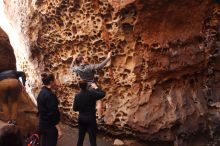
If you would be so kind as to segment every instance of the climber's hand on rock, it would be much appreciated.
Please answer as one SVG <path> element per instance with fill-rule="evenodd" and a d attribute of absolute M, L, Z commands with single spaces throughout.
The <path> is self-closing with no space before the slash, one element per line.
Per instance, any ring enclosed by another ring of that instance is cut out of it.
<path fill-rule="evenodd" d="M 73 60 L 74 61 L 80 54 L 81 53 L 76 53 L 72 56 Z"/>
<path fill-rule="evenodd" d="M 110 58 L 111 58 L 112 54 L 112 52 L 109 52 L 107 57 Z"/>

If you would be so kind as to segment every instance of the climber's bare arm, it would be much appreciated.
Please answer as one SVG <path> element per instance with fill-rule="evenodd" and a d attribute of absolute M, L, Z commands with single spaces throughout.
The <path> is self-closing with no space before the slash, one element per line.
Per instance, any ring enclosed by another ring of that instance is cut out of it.
<path fill-rule="evenodd" d="M 70 69 L 72 72 L 75 64 L 75 61 L 77 57 L 79 54 L 78 53 L 72 57 L 74 58 L 73 59 L 70 66 Z"/>
<path fill-rule="evenodd" d="M 113 53 L 109 52 L 106 59 L 102 62 L 99 64 L 94 64 L 90 66 L 91 68 L 91 70 L 95 70 L 102 69 L 111 59 L 112 54 Z"/>

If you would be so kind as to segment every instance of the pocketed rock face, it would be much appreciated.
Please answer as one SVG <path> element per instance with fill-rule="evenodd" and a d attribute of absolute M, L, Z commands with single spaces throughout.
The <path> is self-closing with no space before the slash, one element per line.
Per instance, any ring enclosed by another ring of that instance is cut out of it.
<path fill-rule="evenodd" d="M 72 0 L 68 1 L 62 0 L 50 0 L 44 1 L 40 0 L 36 0 L 31 3 L 24 4 L 20 2 L 12 4 L 16 7 L 31 10 L 27 13 L 23 12 L 17 16 L 21 19 L 23 28 L 23 37 L 29 40 L 29 50 L 31 53 L 29 59 L 33 66 L 22 64 L 22 67 L 34 78 L 29 78 L 29 81 L 35 83 L 30 85 L 35 96 L 39 88 L 40 83 L 39 74 L 43 71 L 52 71 L 59 78 L 62 85 L 58 92 L 60 96 L 61 109 L 66 118 L 76 124 L 76 118 L 77 114 L 72 111 L 72 98 L 77 91 L 77 82 L 79 78 L 70 72 L 69 68 L 73 55 L 77 53 L 81 53 L 88 57 L 91 63 L 97 63 L 103 60 L 109 51 L 114 52 L 110 66 L 98 72 L 98 82 L 108 94 L 103 101 L 104 119 L 104 123 L 100 123 L 99 128 L 115 135 L 119 135 L 128 134 L 146 140 L 153 141 L 157 140 L 162 141 L 175 141 L 176 144 L 181 143 L 180 139 L 188 139 L 193 135 L 200 133 L 209 135 L 213 138 L 218 127 L 217 123 L 219 107 L 219 64 L 219 47 L 220 43 L 219 36 L 220 5 L 212 1 L 196 1 L 186 0 L 181 2 L 172 0 L 163 1 L 157 0 L 146 1 L 140 0 L 127 0 L 123 1 L 107 0 Z M 8 18 L 12 25 L 16 25 L 13 19 Z M 31 71 L 34 69 L 36 74 Z"/>

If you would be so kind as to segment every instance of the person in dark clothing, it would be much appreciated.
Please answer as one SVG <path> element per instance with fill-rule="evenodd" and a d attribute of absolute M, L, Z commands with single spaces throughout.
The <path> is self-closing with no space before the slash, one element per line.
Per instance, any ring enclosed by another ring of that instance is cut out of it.
<path fill-rule="evenodd" d="M 215 3 L 220 4 L 220 0 L 213 0 Z"/>
<path fill-rule="evenodd" d="M 92 90 L 88 90 L 87 87 L 87 81 L 80 81 L 79 86 L 81 90 L 78 94 L 76 94 L 73 106 L 73 110 L 75 111 L 79 111 L 78 123 L 79 127 L 79 135 L 78 139 L 77 146 L 83 146 L 83 143 L 86 132 L 88 132 L 91 146 L 96 146 L 96 134 L 97 130 L 96 115 L 96 101 L 101 99 L 105 97 L 105 93 L 103 90 L 99 89 L 95 83 L 92 83 L 91 86 Z"/>
<path fill-rule="evenodd" d="M 26 75 L 25 74 L 23 71 L 9 70 L 8 70 L 0 73 L 0 103 L 6 120 L 8 120 L 8 123 L 11 124 L 16 125 L 17 113 L 18 105 L 18 101 L 22 94 L 22 89 L 25 90 Z M 19 80 L 20 76 L 22 79 L 22 84 Z M 22 85 L 23 82 L 23 87 Z"/>
<path fill-rule="evenodd" d="M 58 101 L 57 97 L 52 90 L 52 89 L 56 89 L 58 86 L 56 82 L 55 78 L 53 74 L 42 74 L 42 81 L 44 85 L 41 90 L 37 98 L 38 109 L 39 117 L 39 128 L 41 136 L 41 146 L 55 146 L 57 145 L 57 141 L 62 135 L 62 133 L 59 125 L 60 119 L 60 113 L 58 107 Z"/>

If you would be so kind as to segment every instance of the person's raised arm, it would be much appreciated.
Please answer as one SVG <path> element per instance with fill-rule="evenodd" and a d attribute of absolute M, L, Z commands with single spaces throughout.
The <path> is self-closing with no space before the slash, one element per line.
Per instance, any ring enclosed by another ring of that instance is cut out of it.
<path fill-rule="evenodd" d="M 74 71 L 74 67 L 76 59 L 79 54 L 75 54 L 77 55 L 73 56 L 73 59 L 70 66 L 70 70 L 73 71 Z"/>
<path fill-rule="evenodd" d="M 110 61 L 112 53 L 110 52 L 109 52 L 106 59 L 102 62 L 98 64 L 91 64 L 90 66 L 90 70 L 96 70 L 101 69 Z"/>
<path fill-rule="evenodd" d="M 92 83 L 91 86 L 92 89 L 95 89 L 93 90 L 94 98 L 97 100 L 99 100 L 105 97 L 106 94 L 105 91 L 104 91 L 99 88 L 98 87 L 95 83 Z"/>

